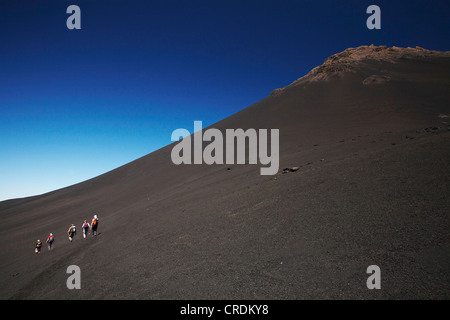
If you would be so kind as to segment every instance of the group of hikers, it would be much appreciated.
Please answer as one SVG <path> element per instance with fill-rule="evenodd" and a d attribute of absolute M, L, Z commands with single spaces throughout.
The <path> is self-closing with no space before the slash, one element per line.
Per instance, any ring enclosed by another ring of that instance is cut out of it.
<path fill-rule="evenodd" d="M 91 223 L 87 222 L 85 219 L 82 225 L 83 234 L 83 238 L 86 238 L 90 229 L 91 230 L 93 236 L 97 236 L 97 230 L 99 222 L 97 215 L 94 215 L 93 219 L 92 219 Z M 74 224 L 73 225 L 72 223 L 67 232 L 68 237 L 70 242 L 72 242 L 74 237 L 76 234 L 76 228 Z M 46 242 L 48 246 L 48 250 L 50 250 L 55 240 L 53 233 L 50 233 L 48 237 L 47 238 Z M 40 253 L 42 247 L 42 243 L 41 240 L 37 240 L 37 242 L 35 248 L 35 253 L 38 254 Z"/>

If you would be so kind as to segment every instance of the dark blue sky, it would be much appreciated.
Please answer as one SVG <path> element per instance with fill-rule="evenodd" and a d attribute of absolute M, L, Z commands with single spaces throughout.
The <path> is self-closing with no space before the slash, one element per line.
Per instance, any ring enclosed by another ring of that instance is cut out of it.
<path fill-rule="evenodd" d="M 362 0 L 302 1 L 239 1 L 137 0 L 43 1 L 0 0 L 0 200 L 42 193 L 82 181 L 115 168 L 169 144 L 172 131 L 178 128 L 193 130 L 193 120 L 201 120 L 206 127 L 264 98 L 275 88 L 286 86 L 320 64 L 329 56 L 344 49 L 361 45 L 416 46 L 437 50 L 450 50 L 449 41 L 450 28 L 449 17 L 450 1 L 366 1 Z M 381 30 L 369 30 L 366 26 L 366 8 L 374 3 L 381 8 Z M 70 30 L 66 28 L 67 8 L 72 3 L 81 8 L 81 30 Z"/>

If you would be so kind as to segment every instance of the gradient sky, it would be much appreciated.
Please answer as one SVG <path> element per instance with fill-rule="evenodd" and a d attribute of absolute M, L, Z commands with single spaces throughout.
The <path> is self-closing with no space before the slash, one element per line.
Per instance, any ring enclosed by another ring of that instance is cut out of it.
<path fill-rule="evenodd" d="M 0 200 L 40 194 L 83 181 L 118 167 L 169 144 L 172 131 L 180 127 L 192 131 L 194 120 L 202 120 L 204 126 L 212 124 L 266 97 L 274 89 L 288 85 L 322 63 L 329 56 L 347 48 L 361 45 L 418 46 L 435 50 L 450 50 L 450 1 L 380 1 L 346 0 L 277 1 L 215 0 L 195 1 L 183 0 L 92 0 L 88 1 L 0 0 Z M 70 30 L 66 28 L 67 6 L 77 4 L 81 10 L 81 30 Z M 371 3 L 381 7 L 381 30 L 368 30 L 366 9 Z"/>

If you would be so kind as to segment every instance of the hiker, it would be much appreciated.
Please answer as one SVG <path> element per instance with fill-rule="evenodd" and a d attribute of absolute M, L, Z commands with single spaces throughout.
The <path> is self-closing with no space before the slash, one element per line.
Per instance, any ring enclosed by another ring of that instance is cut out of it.
<path fill-rule="evenodd" d="M 83 234 L 83 238 L 87 238 L 86 237 L 90 228 L 90 224 L 86 221 L 88 220 L 84 220 L 84 222 L 82 226 Z"/>
<path fill-rule="evenodd" d="M 52 233 L 50 233 L 50 235 L 48 237 L 46 242 L 48 243 L 48 250 L 50 250 L 54 241 L 54 237 Z"/>
<path fill-rule="evenodd" d="M 35 249 L 35 253 L 38 254 L 40 253 L 42 245 L 42 242 L 38 239 L 36 243 Z"/>
<path fill-rule="evenodd" d="M 94 215 L 94 218 L 92 219 L 91 226 L 92 233 L 95 237 L 97 235 L 97 231 L 99 220 L 97 216 L 98 215 Z"/>
<path fill-rule="evenodd" d="M 72 242 L 74 235 L 75 237 L 76 232 L 76 228 L 74 224 L 72 224 L 69 228 L 67 232 L 68 236 L 69 236 L 69 240 Z"/>

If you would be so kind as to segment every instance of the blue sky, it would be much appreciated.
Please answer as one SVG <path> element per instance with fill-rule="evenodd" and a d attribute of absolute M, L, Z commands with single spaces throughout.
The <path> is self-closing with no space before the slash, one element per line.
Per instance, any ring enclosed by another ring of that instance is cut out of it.
<path fill-rule="evenodd" d="M 192 130 L 194 120 L 202 120 L 204 126 L 214 123 L 266 97 L 273 89 L 286 86 L 320 64 L 329 56 L 344 49 L 361 45 L 416 46 L 437 50 L 449 50 L 449 1 L 375 1 L 353 0 L 280 1 L 212 0 L 203 1 L 159 0 L 96 1 L 0 0 L 0 200 L 40 194 L 86 180 L 127 163 L 169 144 L 172 131 L 178 128 Z M 369 30 L 366 26 L 366 7 L 376 3 L 381 9 L 381 30 Z M 81 10 L 81 30 L 70 30 L 66 28 L 67 6 L 77 4 Z"/>

